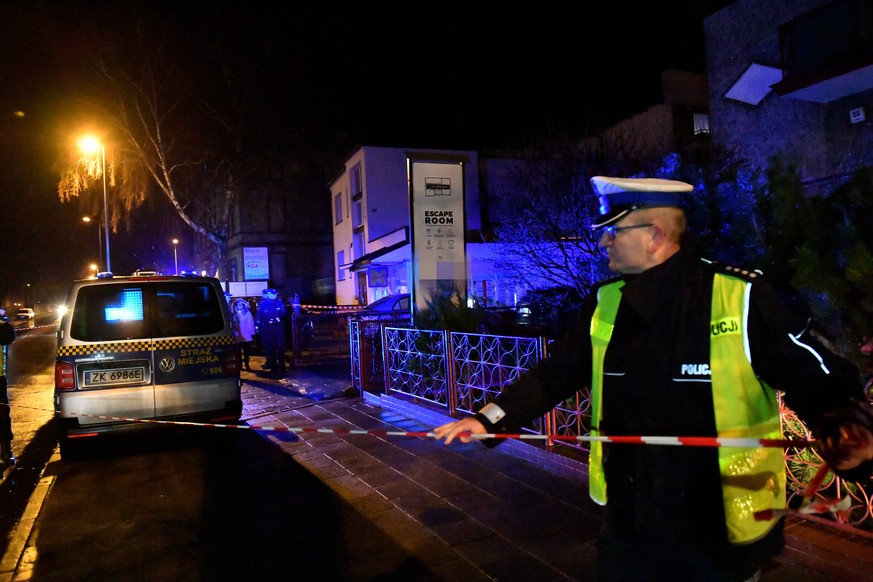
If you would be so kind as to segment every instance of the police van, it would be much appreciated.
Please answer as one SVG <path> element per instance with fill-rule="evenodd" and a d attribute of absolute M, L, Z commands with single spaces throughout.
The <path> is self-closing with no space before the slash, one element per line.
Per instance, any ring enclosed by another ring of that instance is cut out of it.
<path fill-rule="evenodd" d="M 152 272 L 140 272 L 128 277 L 108 276 L 72 282 L 57 333 L 54 404 L 59 423 L 59 440 L 62 456 L 71 456 L 87 438 L 110 432 L 155 425 L 141 420 L 174 420 L 232 424 L 238 422 L 242 410 L 238 347 L 234 342 L 228 306 L 219 279 L 206 277 L 162 276 Z"/>

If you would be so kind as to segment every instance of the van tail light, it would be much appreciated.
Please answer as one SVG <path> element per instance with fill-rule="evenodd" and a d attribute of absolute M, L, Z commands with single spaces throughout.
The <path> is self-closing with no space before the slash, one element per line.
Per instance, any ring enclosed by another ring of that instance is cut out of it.
<path fill-rule="evenodd" d="M 75 373 L 73 364 L 68 362 L 58 361 L 55 365 L 55 390 L 71 390 L 75 389 Z"/>
<path fill-rule="evenodd" d="M 237 376 L 240 372 L 240 353 L 239 346 L 235 346 L 234 349 L 228 351 L 226 355 L 224 365 L 225 375 L 230 376 Z"/>

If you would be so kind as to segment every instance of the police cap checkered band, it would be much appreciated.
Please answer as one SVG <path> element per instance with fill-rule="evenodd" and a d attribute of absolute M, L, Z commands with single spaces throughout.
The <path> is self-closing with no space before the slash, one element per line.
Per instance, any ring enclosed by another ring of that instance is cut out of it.
<path fill-rule="evenodd" d="M 599 217 L 592 219 L 592 228 L 599 228 L 616 222 L 634 210 L 646 207 L 685 207 L 685 196 L 693 190 L 693 185 L 680 181 L 650 178 L 620 178 L 597 176 L 590 179 L 598 198 L 599 207 Z"/>

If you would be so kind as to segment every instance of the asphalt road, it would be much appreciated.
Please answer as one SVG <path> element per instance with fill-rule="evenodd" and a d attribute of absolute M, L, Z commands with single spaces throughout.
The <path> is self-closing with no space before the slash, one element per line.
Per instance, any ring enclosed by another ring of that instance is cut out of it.
<path fill-rule="evenodd" d="M 323 482 L 279 448 L 251 431 L 207 427 L 189 428 L 147 426 L 148 432 L 119 435 L 100 442 L 75 461 L 61 460 L 57 454 L 52 411 L 54 327 L 50 325 L 20 334 L 10 353 L 10 390 L 18 467 L 6 473 L 0 495 L 0 520 L 6 540 L 16 523 L 20 522 L 33 492 L 47 493 L 29 535 L 26 559 L 30 580 L 199 580 L 289 578 L 329 580 L 377 580 L 387 571 L 403 571 L 411 556 Z"/>
<path fill-rule="evenodd" d="M 55 481 L 43 507 L 34 533 L 36 558 L 32 571 L 32 580 L 208 580 L 286 578 L 333 580 L 373 579 L 372 553 L 381 553 L 386 564 L 405 559 L 406 553 L 315 477 L 261 437 L 248 431 L 235 432 L 233 440 L 208 429 L 163 432 L 146 438 L 121 438 L 82 461 L 52 463 Z M 354 557 L 362 551 L 372 555 L 362 563 Z"/>

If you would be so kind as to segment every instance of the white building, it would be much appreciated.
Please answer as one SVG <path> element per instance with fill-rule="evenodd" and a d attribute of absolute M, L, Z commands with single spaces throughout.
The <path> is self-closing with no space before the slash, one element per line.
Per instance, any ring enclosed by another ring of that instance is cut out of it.
<path fill-rule="evenodd" d="M 512 305 L 521 291 L 502 282 L 500 275 L 493 273 L 489 260 L 494 250 L 493 246 L 482 242 L 483 210 L 480 194 L 480 175 L 501 175 L 499 168 L 512 162 L 497 159 L 481 160 L 475 151 L 453 150 L 421 150 L 365 146 L 357 149 L 345 162 L 343 171 L 330 183 L 336 282 L 336 303 L 340 305 L 368 304 L 386 295 L 412 292 L 414 287 L 413 240 L 410 200 L 410 165 L 417 162 L 456 163 L 461 165 L 464 190 L 464 233 L 467 293 L 484 305 Z"/>

